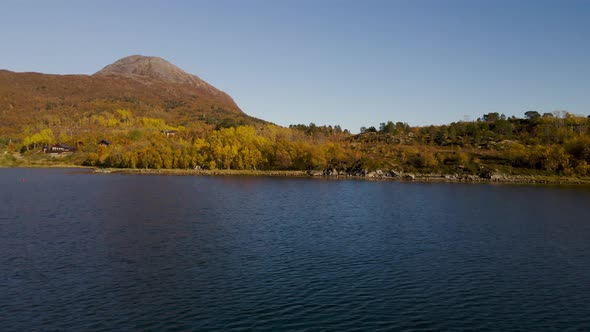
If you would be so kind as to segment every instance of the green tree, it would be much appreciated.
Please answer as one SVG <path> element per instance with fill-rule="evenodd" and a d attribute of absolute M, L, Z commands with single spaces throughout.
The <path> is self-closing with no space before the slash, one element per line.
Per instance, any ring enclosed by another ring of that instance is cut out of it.
<path fill-rule="evenodd" d="M 526 119 L 531 120 L 529 121 L 534 121 L 540 118 L 541 116 L 541 114 L 539 112 L 535 111 L 528 111 L 524 113 L 526 114 L 525 115 Z"/>

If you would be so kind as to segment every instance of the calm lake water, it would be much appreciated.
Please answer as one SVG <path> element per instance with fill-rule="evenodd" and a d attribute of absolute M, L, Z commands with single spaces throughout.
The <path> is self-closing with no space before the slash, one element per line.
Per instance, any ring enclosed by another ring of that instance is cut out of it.
<path fill-rule="evenodd" d="M 443 184 L 250 177 L 207 177 L 86 174 L 78 170 L 28 169 L 0 169 L 0 331 L 71 331 L 150 330 L 154 331 L 255 330 L 282 331 L 355 330 L 378 331 L 407 330 L 590 331 L 590 190 L 578 187 Z"/>

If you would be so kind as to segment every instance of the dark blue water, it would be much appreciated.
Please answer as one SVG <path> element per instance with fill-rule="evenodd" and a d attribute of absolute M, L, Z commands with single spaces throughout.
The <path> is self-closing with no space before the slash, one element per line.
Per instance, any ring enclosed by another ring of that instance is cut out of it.
<path fill-rule="evenodd" d="M 0 331 L 71 331 L 150 330 L 155 331 L 218 330 L 316 331 L 321 330 L 405 330 L 590 331 L 590 189 L 569 187 L 439 184 L 247 177 L 176 177 L 78 173 L 72 170 L 0 169 Z"/>

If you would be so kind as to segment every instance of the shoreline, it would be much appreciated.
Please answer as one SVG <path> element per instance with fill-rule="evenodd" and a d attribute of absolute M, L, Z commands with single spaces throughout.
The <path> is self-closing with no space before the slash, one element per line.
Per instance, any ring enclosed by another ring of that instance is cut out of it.
<path fill-rule="evenodd" d="M 553 185 L 573 185 L 590 186 L 590 177 L 580 178 L 574 177 L 536 175 L 519 175 L 495 174 L 489 177 L 482 177 L 475 175 L 424 174 L 407 174 L 395 176 L 375 175 L 370 174 L 362 175 L 341 174 L 337 175 L 327 175 L 320 171 L 289 170 L 285 171 L 263 170 L 203 170 L 181 169 L 139 169 L 117 168 L 100 168 L 91 166 L 69 165 L 28 165 L 26 166 L 0 166 L 0 169 L 17 168 L 75 169 L 82 170 L 87 170 L 92 173 L 103 174 L 127 174 L 150 175 L 179 176 L 241 176 L 264 177 L 278 177 L 309 178 L 335 180 L 354 180 L 412 182 L 419 183 L 467 183 L 500 184 L 525 184 L 536 185 L 540 184 Z"/>
<path fill-rule="evenodd" d="M 93 173 L 107 173 L 153 175 L 188 176 L 259 176 L 282 177 L 305 178 L 325 179 L 334 180 L 357 180 L 380 181 L 389 181 L 425 183 L 472 183 L 505 184 L 537 184 L 560 185 L 585 185 L 590 186 L 590 177 L 586 178 L 565 177 L 536 175 L 495 175 L 490 178 L 481 177 L 474 175 L 466 175 L 462 176 L 443 174 L 415 174 L 395 177 L 387 176 L 333 175 L 318 174 L 318 171 L 279 171 L 257 170 L 211 170 L 167 169 L 142 169 L 98 168 L 88 167 L 94 169 Z"/>

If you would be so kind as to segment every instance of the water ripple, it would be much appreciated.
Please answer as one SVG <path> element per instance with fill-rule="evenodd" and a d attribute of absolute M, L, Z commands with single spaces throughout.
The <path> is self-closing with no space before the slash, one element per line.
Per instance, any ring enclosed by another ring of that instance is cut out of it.
<path fill-rule="evenodd" d="M 23 186 L 0 192 L 5 205 L 0 205 L 0 318 L 5 331 L 102 331 L 121 330 L 166 331 L 207 330 L 216 331 L 416 331 L 465 330 L 492 331 L 547 330 L 582 331 L 590 328 L 590 242 L 590 224 L 584 217 L 590 196 L 587 191 L 547 188 L 499 187 L 439 184 L 435 185 L 346 181 L 310 181 L 302 179 L 165 177 L 76 174 L 65 175 L 61 170 L 0 170 L 0 177 L 24 171 L 36 189 L 30 192 Z M 521 201 L 552 202 L 526 209 L 531 204 L 500 204 Z"/>

